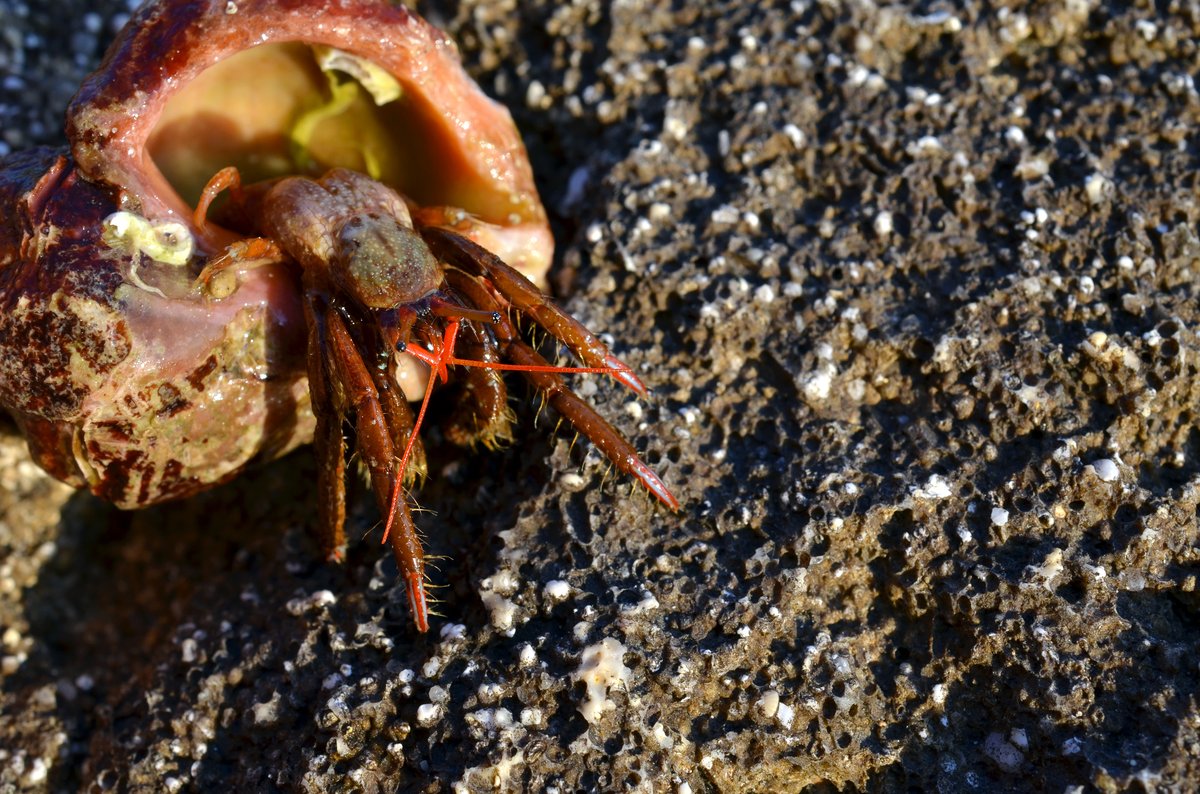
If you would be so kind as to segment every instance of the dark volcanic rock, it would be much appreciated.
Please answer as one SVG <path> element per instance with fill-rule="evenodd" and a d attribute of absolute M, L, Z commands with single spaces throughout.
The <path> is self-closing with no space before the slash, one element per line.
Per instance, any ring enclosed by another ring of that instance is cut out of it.
<path fill-rule="evenodd" d="M 791 791 L 822 782 L 825 790 L 935 791 L 1189 789 L 1200 779 L 1198 533 L 1200 490 L 1197 144 L 1200 11 L 1179 2 L 1128 8 L 1085 2 L 894 6 L 797 2 L 534 2 L 430 2 L 421 9 L 455 36 L 479 82 L 514 109 L 555 220 L 561 256 L 555 286 L 578 318 L 608 334 L 656 392 L 640 404 L 599 379 L 580 386 L 643 448 L 685 507 L 667 515 L 599 457 L 526 407 L 515 447 L 488 455 L 437 449 L 420 521 L 441 561 L 442 617 L 428 638 L 413 634 L 393 564 L 370 538 L 355 545 L 343 570 L 314 562 L 311 456 L 306 451 L 191 502 L 124 515 L 37 475 L 15 437 L 0 444 L 0 790 L 478 791 L 515 790 Z M 3 0 L 0 13 L 4 146 L 55 141 L 68 90 L 97 60 L 120 2 L 94 2 L 95 18 Z M 376 525 L 366 493 L 353 506 L 356 538 Z"/>

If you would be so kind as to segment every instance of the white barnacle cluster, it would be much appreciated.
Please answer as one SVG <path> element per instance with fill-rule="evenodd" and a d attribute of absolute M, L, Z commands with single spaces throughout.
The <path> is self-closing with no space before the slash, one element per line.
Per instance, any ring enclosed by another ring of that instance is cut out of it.
<path fill-rule="evenodd" d="M 606 638 L 600 642 L 589 646 L 584 649 L 579 667 L 572 674 L 572 679 L 577 682 L 583 682 L 586 687 L 586 698 L 577 708 L 586 721 L 594 724 L 605 710 L 614 708 L 615 704 L 607 697 L 610 688 L 620 685 L 628 691 L 632 677 L 632 671 L 622 662 L 626 647 L 616 639 Z"/>
<path fill-rule="evenodd" d="M 177 221 L 155 222 L 129 211 L 118 211 L 104 219 L 101 233 L 103 242 L 112 248 L 136 255 L 145 256 L 156 262 L 176 266 L 186 265 L 192 254 L 194 243 L 192 236 L 186 225 Z"/>
<path fill-rule="evenodd" d="M 195 242 L 187 225 L 177 221 L 165 221 L 155 222 L 134 213 L 120 210 L 110 215 L 102 221 L 101 238 L 103 243 L 115 250 L 125 253 L 131 257 L 128 279 L 138 289 L 165 297 L 161 290 L 145 283 L 138 274 L 138 266 L 144 256 L 155 262 L 181 268 L 190 260 Z"/>

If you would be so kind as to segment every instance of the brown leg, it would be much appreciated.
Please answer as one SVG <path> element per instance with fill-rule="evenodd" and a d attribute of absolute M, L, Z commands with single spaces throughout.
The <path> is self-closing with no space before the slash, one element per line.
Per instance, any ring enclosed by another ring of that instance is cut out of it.
<path fill-rule="evenodd" d="M 334 404 L 325 380 L 326 330 L 322 311 L 312 293 L 306 293 L 305 314 L 308 331 L 307 363 L 311 400 L 316 422 L 314 442 L 318 465 L 317 480 L 318 513 L 317 538 L 322 555 L 328 560 L 341 560 L 344 556 L 345 483 L 344 440 L 342 432 L 342 415 Z"/>
<path fill-rule="evenodd" d="M 461 399 L 450 399 L 458 408 L 447 418 L 443 430 L 451 441 L 462 446 L 471 446 L 479 442 L 489 449 L 512 442 L 511 430 L 514 417 L 508 405 L 508 395 L 502 372 L 480 367 L 464 367 L 456 371 L 453 385 L 462 391 Z M 462 324 L 456 353 L 462 358 L 485 363 L 497 363 L 501 361 L 500 352 L 488 326 L 484 326 L 477 322 Z M 452 270 L 447 273 L 447 279 L 475 281 L 470 277 Z"/>
<path fill-rule="evenodd" d="M 581 323 L 555 306 L 534 284 L 490 252 L 459 234 L 443 228 L 425 227 L 420 231 L 436 257 L 472 275 L 486 276 L 503 298 L 549 333 L 561 341 L 588 366 L 613 369 L 612 376 L 638 394 L 646 395 L 646 388 L 638 377 Z"/>
<path fill-rule="evenodd" d="M 612 462 L 617 468 L 637 478 L 665 505 L 674 511 L 679 509 L 678 502 L 654 471 L 640 459 L 631 443 L 588 404 L 567 387 L 559 375 L 550 372 L 528 371 L 521 374 L 546 396 L 549 403 L 577 429 L 593 442 Z M 505 348 L 505 358 L 520 366 L 549 367 L 548 361 L 519 339 L 513 339 Z"/>
<path fill-rule="evenodd" d="M 381 334 L 375 329 L 362 326 L 351 326 L 348 319 L 347 323 L 357 347 L 364 351 L 364 360 L 375 364 L 368 367 L 391 437 L 393 452 L 405 450 L 413 430 L 415 418 L 408 401 L 402 391 L 396 384 L 393 374 L 394 368 L 392 352 L 386 348 Z M 424 448 L 419 438 L 415 442 L 404 475 L 404 486 L 411 486 L 423 480 L 428 473 Z"/>
<path fill-rule="evenodd" d="M 425 592 L 424 553 L 405 498 L 393 498 L 393 490 L 403 487 L 395 475 L 396 465 L 392 434 L 371 375 L 343 320 L 335 309 L 325 305 L 324 316 L 328 344 L 325 363 L 329 370 L 335 405 L 341 406 L 345 412 L 352 410 L 355 416 L 357 450 L 368 469 L 377 502 L 385 515 L 395 506 L 390 522 L 393 530 L 390 537 L 394 555 L 406 582 L 411 607 L 418 630 L 425 632 L 428 628 L 428 611 Z"/>
<path fill-rule="evenodd" d="M 678 510 L 678 502 L 650 467 L 640 460 L 633 446 L 589 405 L 570 390 L 555 372 L 527 370 L 522 372 L 523 376 L 546 397 L 547 401 L 605 454 L 617 468 L 637 478 L 664 504 L 672 510 Z M 499 343 L 502 357 L 516 365 L 543 370 L 553 368 L 543 357 L 522 341 L 509 319 L 502 315 L 492 329 Z M 484 286 L 474 278 L 448 271 L 447 279 L 473 306 L 490 311 L 500 311 L 500 305 Z"/>

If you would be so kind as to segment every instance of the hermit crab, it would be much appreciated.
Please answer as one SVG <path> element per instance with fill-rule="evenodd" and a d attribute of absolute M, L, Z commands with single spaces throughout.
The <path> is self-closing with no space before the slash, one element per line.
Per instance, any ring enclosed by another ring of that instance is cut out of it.
<path fill-rule="evenodd" d="M 604 372 L 641 395 L 643 382 L 585 327 L 561 310 L 537 288 L 552 257 L 552 240 L 520 138 L 507 111 L 484 96 L 463 72 L 454 43 L 407 9 L 382 0 L 162 0 L 137 10 L 95 74 L 87 79 L 67 112 L 68 152 L 40 149 L 10 156 L 0 166 L 0 404 L 18 422 L 35 460 L 52 474 L 128 509 L 185 497 L 234 477 L 245 467 L 314 440 L 318 462 L 318 536 L 324 554 L 337 559 L 344 549 L 346 430 L 366 471 L 420 631 L 428 628 L 424 558 L 405 490 L 426 474 L 419 429 L 438 382 L 453 382 L 461 401 L 445 423 L 445 436 L 458 443 L 490 446 L 510 438 L 512 419 L 503 371 L 516 370 L 621 470 L 634 476 L 672 510 L 677 501 L 628 441 L 565 385 L 563 371 Z M 537 326 L 571 350 L 582 367 L 551 366 L 522 335 L 523 326 Z"/>

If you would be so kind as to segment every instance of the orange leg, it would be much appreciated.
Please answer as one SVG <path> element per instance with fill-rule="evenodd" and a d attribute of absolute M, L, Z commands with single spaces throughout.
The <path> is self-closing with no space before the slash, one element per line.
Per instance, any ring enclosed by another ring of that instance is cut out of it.
<path fill-rule="evenodd" d="M 395 528 L 390 537 L 393 553 L 405 579 L 414 620 L 419 631 L 428 630 L 428 609 L 425 588 L 424 553 L 406 501 L 398 496 L 403 487 L 397 477 L 393 433 L 373 378 L 347 326 L 337 311 L 322 299 L 306 275 L 306 302 L 310 319 L 310 340 L 309 367 L 313 398 L 314 412 L 318 418 L 319 504 L 322 536 L 340 545 L 344 535 L 344 442 L 341 434 L 344 417 L 354 415 L 358 454 L 368 469 L 377 502 L 387 516 L 388 525 Z"/>
<path fill-rule="evenodd" d="M 231 268 L 251 268 L 284 261 L 287 257 L 274 241 L 268 238 L 256 237 L 234 242 L 221 254 L 209 260 L 197 278 L 197 284 L 207 293 L 211 293 L 211 280 L 220 273 Z M 230 166 L 217 172 L 205 186 L 193 215 L 193 223 L 202 233 L 208 224 L 207 217 L 212 203 L 221 192 L 229 188 L 233 202 L 241 204 L 243 197 L 240 174 L 236 167 Z"/>
<path fill-rule="evenodd" d="M 206 229 L 208 212 L 213 202 L 221 192 L 229 188 L 233 201 L 239 201 L 241 197 L 241 181 L 240 174 L 236 167 L 229 166 L 217 172 L 207 183 L 198 202 L 193 214 L 193 224 L 202 232 Z"/>
<path fill-rule="evenodd" d="M 513 364 L 535 388 L 542 392 L 553 407 L 602 451 L 617 468 L 637 478 L 665 505 L 672 510 L 678 510 L 678 502 L 654 471 L 639 458 L 632 444 L 588 404 L 568 388 L 553 366 L 523 341 L 505 315 L 504 308 L 479 280 L 463 273 L 447 270 L 447 280 L 470 303 L 478 308 L 497 312 L 500 316 L 492 330 L 499 343 L 502 357 Z"/>
<path fill-rule="evenodd" d="M 486 276 L 505 300 L 564 344 L 588 366 L 608 370 L 613 377 L 639 395 L 646 395 L 646 387 L 636 375 L 581 323 L 557 307 L 528 279 L 487 250 L 461 235 L 443 228 L 424 227 L 421 234 L 437 257 L 472 275 Z"/>
<path fill-rule="evenodd" d="M 461 446 L 470 446 L 479 443 L 490 449 L 512 441 L 512 424 L 515 417 L 508 405 L 508 394 L 502 371 L 493 368 L 467 366 L 456 370 L 452 384 L 457 394 L 444 399 L 457 407 L 442 425 L 448 439 Z M 501 362 L 500 352 L 489 326 L 500 320 L 489 315 L 486 325 L 476 322 L 464 324 L 460 329 L 458 349 L 454 351 L 465 359 L 484 364 L 497 364 Z"/>

